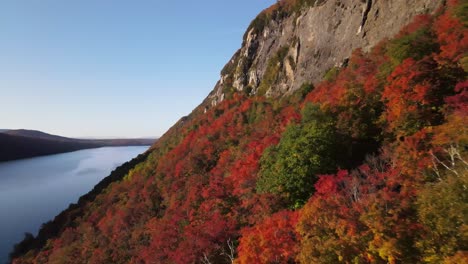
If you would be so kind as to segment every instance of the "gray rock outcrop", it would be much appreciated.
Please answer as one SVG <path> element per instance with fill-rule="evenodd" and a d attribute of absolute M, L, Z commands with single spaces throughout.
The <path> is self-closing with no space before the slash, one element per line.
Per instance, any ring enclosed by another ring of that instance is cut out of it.
<path fill-rule="evenodd" d="M 215 105 L 224 100 L 229 92 L 242 92 L 252 95 L 263 93 L 268 96 L 275 97 L 290 93 L 298 89 L 303 83 L 317 84 L 330 68 L 342 65 L 356 48 L 361 48 L 367 52 L 382 39 L 392 37 L 405 25 L 409 23 L 418 14 L 434 12 L 444 0 L 324 0 L 303 8 L 298 11 L 282 16 L 277 16 L 266 21 L 263 27 L 255 27 L 255 20 L 245 34 L 243 45 L 234 55 L 222 71 L 220 79 L 203 104 L 208 107 Z"/>

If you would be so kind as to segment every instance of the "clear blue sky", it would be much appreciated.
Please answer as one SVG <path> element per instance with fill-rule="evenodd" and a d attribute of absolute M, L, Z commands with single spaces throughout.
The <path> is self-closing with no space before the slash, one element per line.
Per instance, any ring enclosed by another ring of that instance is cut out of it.
<path fill-rule="evenodd" d="M 0 46 L 0 128 L 20 128 L 35 129 L 66 136 L 83 137 L 127 137 L 160 136 L 181 117 L 190 113 L 209 93 L 218 79 L 220 70 L 241 45 L 243 33 L 252 19 L 263 9 L 277 1 L 273 0 L 203 0 L 199 1 L 123 0 L 1 0 L 0 5 L 0 31 L 2 35 Z"/>

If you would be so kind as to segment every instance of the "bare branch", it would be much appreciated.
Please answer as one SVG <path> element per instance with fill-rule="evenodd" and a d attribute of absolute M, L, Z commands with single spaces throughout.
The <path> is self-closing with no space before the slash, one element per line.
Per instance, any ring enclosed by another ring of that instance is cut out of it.
<path fill-rule="evenodd" d="M 447 159 L 449 164 L 448 164 L 440 159 L 434 154 L 432 150 L 428 152 L 432 156 L 433 169 L 439 179 L 441 179 L 440 170 L 439 172 L 438 165 L 440 165 L 444 167 L 444 168 L 453 173 L 458 177 L 459 177 L 459 171 L 457 171 L 457 162 L 461 162 L 465 170 L 467 170 L 468 168 L 468 162 L 465 161 L 459 151 L 459 149 L 458 145 L 450 144 L 450 146 L 449 147 L 444 149 L 443 151 L 448 155 Z"/>
<path fill-rule="evenodd" d="M 207 253 L 203 253 L 203 257 L 201 258 L 201 262 L 204 264 L 211 264 L 211 263 L 207 255 L 205 254 Z"/>
<path fill-rule="evenodd" d="M 226 252 L 225 248 L 223 248 L 221 254 L 222 256 L 226 256 L 232 264 L 234 263 L 235 258 L 235 254 L 236 250 L 233 241 L 230 239 L 228 239 L 227 242 L 227 244 L 229 252 Z"/>
<path fill-rule="evenodd" d="M 438 158 L 432 151 L 431 149 L 430 153 L 432 157 L 437 163 L 441 165 L 449 171 L 453 172 L 454 174 L 458 176 L 458 172 L 452 168 L 450 167 Z"/>

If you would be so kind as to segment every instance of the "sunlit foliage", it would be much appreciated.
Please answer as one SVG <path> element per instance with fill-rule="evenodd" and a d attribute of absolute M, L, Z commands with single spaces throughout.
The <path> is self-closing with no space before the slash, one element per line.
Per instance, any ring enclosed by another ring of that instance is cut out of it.
<path fill-rule="evenodd" d="M 468 259 L 467 132 L 468 90 L 466 66 L 468 54 L 466 0 L 451 0 L 434 15 L 419 17 L 393 39 L 381 42 L 367 53 L 361 50 L 354 50 L 347 67 L 334 70 L 326 80 L 314 86 L 305 84 L 296 94 L 273 100 L 260 95 L 250 96 L 235 92 L 215 107 L 202 105 L 189 116 L 182 119 L 157 142 L 143 162 L 103 185 L 92 196 L 66 211 L 54 222 L 47 224 L 37 239 L 28 235 L 23 243 L 19 245 L 13 263 L 86 263 L 466 263 Z M 280 1 L 275 7 L 262 13 L 266 16 L 281 15 L 281 10 L 292 10 L 309 1 Z M 259 29 L 266 21 L 255 21 Z M 53 235 L 45 236 L 46 230 L 52 230 Z"/>

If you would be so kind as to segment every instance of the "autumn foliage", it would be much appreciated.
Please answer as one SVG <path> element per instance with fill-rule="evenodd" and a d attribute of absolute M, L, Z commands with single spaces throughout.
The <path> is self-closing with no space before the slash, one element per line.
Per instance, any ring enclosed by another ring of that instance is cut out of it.
<path fill-rule="evenodd" d="M 418 17 L 393 39 L 383 41 L 368 52 L 355 50 L 346 68 L 339 69 L 313 88 L 279 99 L 243 95 L 239 92 L 213 107 L 200 106 L 189 116 L 182 119 L 155 144 L 145 162 L 139 163 L 122 179 L 113 182 L 91 201 L 82 205 L 80 216 L 69 215 L 71 223 L 59 235 L 48 240 L 46 244 L 14 259 L 15 263 L 95 263 L 466 263 L 468 254 L 468 232 L 467 99 L 467 69 L 468 39 L 466 1 L 451 0 L 436 15 Z"/>

